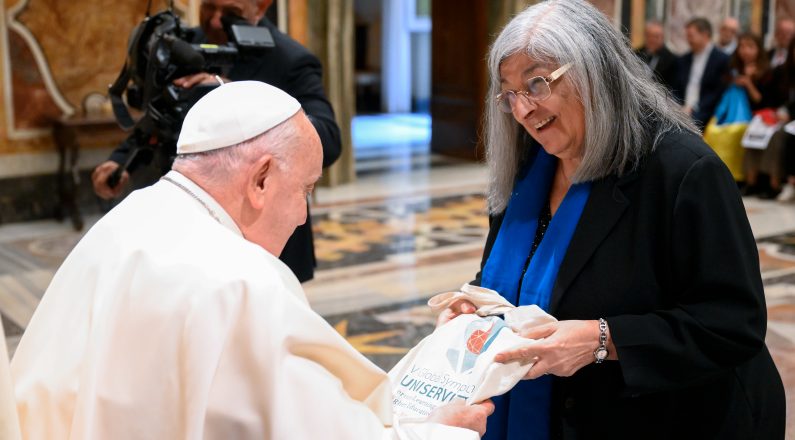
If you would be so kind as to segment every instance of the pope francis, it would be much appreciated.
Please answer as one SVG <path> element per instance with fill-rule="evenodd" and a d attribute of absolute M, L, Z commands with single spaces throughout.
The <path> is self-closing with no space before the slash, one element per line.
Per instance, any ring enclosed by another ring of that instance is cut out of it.
<path fill-rule="evenodd" d="M 29 439 L 286 439 L 479 438 L 492 404 L 445 406 L 422 422 L 393 420 L 389 385 L 385 373 L 357 352 L 320 317 L 309 308 L 300 284 L 287 267 L 276 258 L 295 227 L 306 220 L 306 198 L 321 173 L 322 152 L 318 136 L 296 100 L 277 88 L 253 80 L 224 84 L 201 99 L 185 117 L 173 170 L 153 186 L 135 192 L 101 219 L 82 239 L 57 272 L 25 332 L 11 365 L 23 437 Z"/>

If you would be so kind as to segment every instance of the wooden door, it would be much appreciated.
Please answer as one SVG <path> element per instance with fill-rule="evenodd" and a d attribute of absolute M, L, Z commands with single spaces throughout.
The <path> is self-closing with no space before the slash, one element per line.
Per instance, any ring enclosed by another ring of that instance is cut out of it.
<path fill-rule="evenodd" d="M 432 0 L 432 89 L 431 106 L 432 126 L 431 149 L 433 153 L 474 160 L 482 157 L 483 149 L 480 137 L 484 99 L 487 88 L 487 71 L 485 63 L 488 41 L 487 0 L 473 0 L 467 3 L 456 0 Z"/>

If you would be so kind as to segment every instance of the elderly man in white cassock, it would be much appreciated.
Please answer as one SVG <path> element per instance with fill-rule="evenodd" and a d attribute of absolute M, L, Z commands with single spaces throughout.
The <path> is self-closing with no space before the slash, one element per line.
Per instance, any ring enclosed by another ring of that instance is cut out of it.
<path fill-rule="evenodd" d="M 135 192 L 105 216 L 80 241 L 54 277 L 20 343 L 11 366 L 21 426 L 26 439 L 291 439 L 476 438 L 485 431 L 485 419 L 493 409 L 490 402 L 479 405 L 447 405 L 420 423 L 396 423 L 392 416 L 390 387 L 385 373 L 357 352 L 318 315 L 310 309 L 298 280 L 277 257 L 294 228 L 306 220 L 306 198 L 321 173 L 322 151 L 318 136 L 296 100 L 278 89 L 260 82 L 244 81 L 225 84 L 205 96 L 187 114 L 178 143 L 178 156 L 171 171 L 153 186 Z"/>

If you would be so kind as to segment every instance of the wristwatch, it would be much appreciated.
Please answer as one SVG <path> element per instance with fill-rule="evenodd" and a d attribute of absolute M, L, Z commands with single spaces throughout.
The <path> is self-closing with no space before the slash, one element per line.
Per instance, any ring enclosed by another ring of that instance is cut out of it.
<path fill-rule="evenodd" d="M 595 351 L 594 350 L 595 363 L 600 364 L 608 357 L 609 353 L 606 346 L 607 340 L 607 323 L 605 319 L 601 318 L 599 320 L 599 328 L 600 332 L 599 339 L 599 345 Z"/>

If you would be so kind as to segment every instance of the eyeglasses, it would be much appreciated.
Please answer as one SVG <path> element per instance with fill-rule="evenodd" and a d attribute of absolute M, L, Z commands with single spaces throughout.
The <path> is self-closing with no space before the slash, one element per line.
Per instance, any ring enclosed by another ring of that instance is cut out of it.
<path fill-rule="evenodd" d="M 550 84 L 555 81 L 567 71 L 571 67 L 572 63 L 567 63 L 556 70 L 546 77 L 538 76 L 528 79 L 526 83 L 526 90 L 507 90 L 497 95 L 495 99 L 498 108 L 505 113 L 511 113 L 516 103 L 518 96 L 522 96 L 528 101 L 542 101 L 547 99 L 551 94 Z"/>

